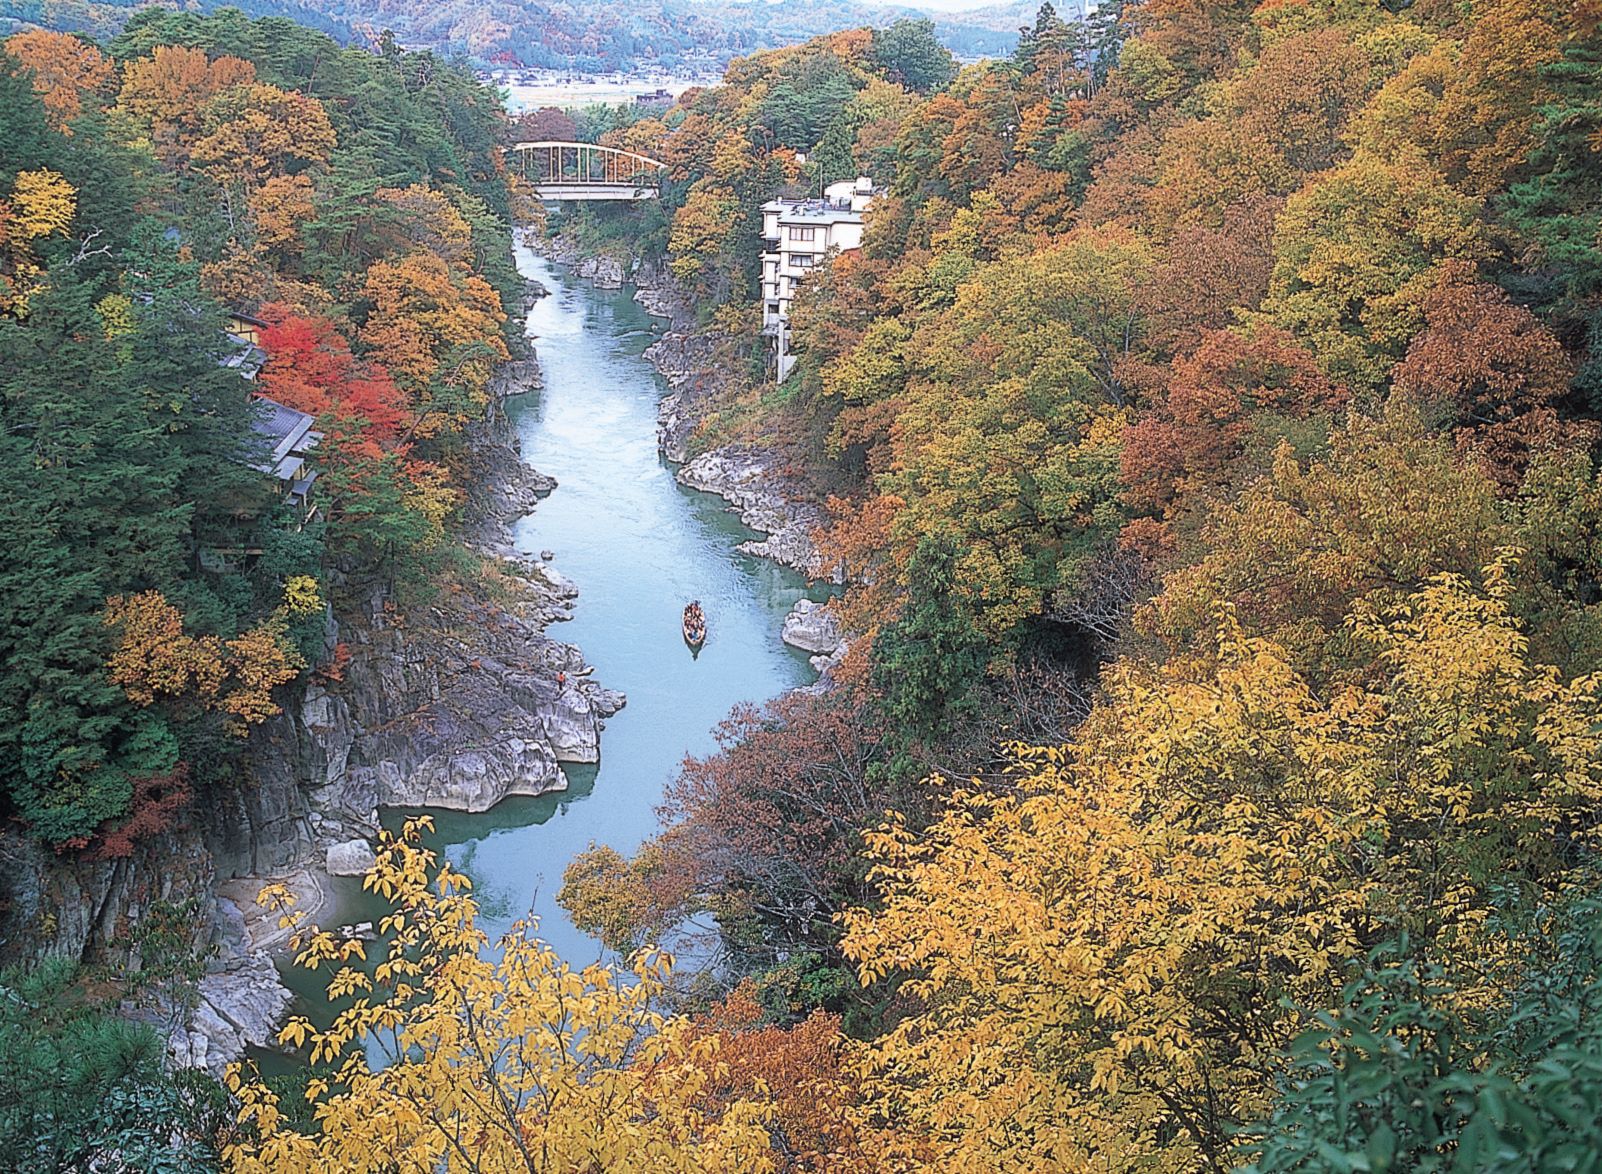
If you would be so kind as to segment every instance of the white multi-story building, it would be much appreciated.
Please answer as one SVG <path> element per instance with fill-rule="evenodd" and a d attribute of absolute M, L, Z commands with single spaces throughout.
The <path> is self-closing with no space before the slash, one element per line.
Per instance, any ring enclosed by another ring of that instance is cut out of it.
<path fill-rule="evenodd" d="M 864 213 L 875 196 L 872 180 L 864 177 L 827 186 L 821 199 L 776 199 L 763 205 L 763 235 L 769 249 L 762 255 L 763 332 L 775 340 L 777 376 L 782 383 L 795 362 L 788 349 L 788 326 L 790 306 L 798 283 L 824 262 L 830 253 L 858 249 L 863 241 Z"/>

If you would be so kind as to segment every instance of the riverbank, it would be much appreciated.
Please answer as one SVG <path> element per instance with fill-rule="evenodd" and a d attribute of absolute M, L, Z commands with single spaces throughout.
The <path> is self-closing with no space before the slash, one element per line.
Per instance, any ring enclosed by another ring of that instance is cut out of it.
<path fill-rule="evenodd" d="M 649 314 L 666 322 L 666 330 L 642 353 L 671 389 L 657 405 L 657 446 L 664 457 L 678 466 L 675 475 L 681 485 L 722 498 L 744 525 L 763 536 L 740 544 L 738 550 L 796 570 L 814 581 L 843 584 L 843 572 L 819 551 L 816 535 L 830 523 L 816 489 L 782 451 L 769 447 L 730 444 L 692 453 L 693 439 L 717 404 L 732 390 L 727 369 L 716 361 L 721 344 L 728 341 L 696 324 L 691 302 L 663 267 L 635 265 L 626 280 L 634 285 L 633 299 Z M 833 613 L 802 600 L 782 624 L 784 642 L 812 655 L 812 664 L 827 688 L 831 672 L 844 656 L 848 644 Z M 614 259 L 577 258 L 569 263 L 580 277 L 599 271 L 598 288 L 621 288 L 625 282 L 621 264 Z M 554 260 L 574 254 L 559 238 L 546 243 Z"/>

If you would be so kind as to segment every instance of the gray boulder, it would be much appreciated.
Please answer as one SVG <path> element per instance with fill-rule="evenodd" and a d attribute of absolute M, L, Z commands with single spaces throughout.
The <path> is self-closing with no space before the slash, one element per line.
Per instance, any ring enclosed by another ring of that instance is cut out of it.
<path fill-rule="evenodd" d="M 325 867 L 330 876 L 364 876 L 377 860 L 372 848 L 365 839 L 354 839 L 330 845 L 327 849 Z"/>
<path fill-rule="evenodd" d="M 827 656 L 839 648 L 843 640 L 838 619 L 827 605 L 804 598 L 800 599 L 784 621 L 782 635 L 784 642 L 809 653 Z"/>
<path fill-rule="evenodd" d="M 806 497 L 812 491 L 799 477 L 786 469 L 783 458 L 773 451 L 732 446 L 704 452 L 679 469 L 675 478 L 686 487 L 721 496 L 739 516 L 743 524 L 764 534 L 763 539 L 741 543 L 737 550 L 794 568 L 813 578 L 842 579 L 838 568 L 829 569 L 813 541 L 813 533 L 828 522 L 823 508 Z"/>
<path fill-rule="evenodd" d="M 292 994 L 284 985 L 268 953 L 258 950 L 234 960 L 226 970 L 205 975 L 197 985 L 198 1000 L 185 1026 L 171 1036 L 170 1046 L 174 1061 L 180 1067 L 203 1068 L 220 1077 L 227 1065 L 243 1056 L 247 1046 L 263 1047 L 273 1044 L 277 1028 L 292 1002 Z"/>
<path fill-rule="evenodd" d="M 434 745 L 418 747 L 421 753 L 378 753 L 375 768 L 380 805 L 397 807 L 432 807 L 476 813 L 486 811 L 510 795 L 534 796 L 566 789 L 567 782 L 550 744 L 519 722 L 509 722 L 478 737 L 469 737 L 457 728 L 442 737 L 424 739 Z"/>

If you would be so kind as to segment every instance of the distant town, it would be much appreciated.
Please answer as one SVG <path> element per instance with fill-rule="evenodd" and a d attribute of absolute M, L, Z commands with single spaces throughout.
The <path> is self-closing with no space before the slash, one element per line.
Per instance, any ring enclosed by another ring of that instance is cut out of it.
<path fill-rule="evenodd" d="M 574 70 L 528 69 L 501 69 L 480 73 L 480 79 L 506 93 L 509 108 L 513 113 L 546 106 L 569 107 L 596 104 L 667 104 L 692 87 L 716 84 L 722 77 L 722 67 L 709 59 L 704 67 L 673 72 L 657 71 L 590 73 Z"/>

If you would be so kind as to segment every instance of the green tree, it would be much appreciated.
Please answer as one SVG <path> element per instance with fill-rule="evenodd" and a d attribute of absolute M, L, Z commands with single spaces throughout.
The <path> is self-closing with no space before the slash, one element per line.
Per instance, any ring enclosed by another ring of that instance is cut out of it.
<path fill-rule="evenodd" d="M 1602 31 L 1568 41 L 1561 59 L 1543 71 L 1554 98 L 1541 108 L 1526 178 L 1511 186 L 1500 206 L 1507 223 L 1536 249 L 1536 263 L 1506 277 L 1517 293 L 1528 292 L 1565 318 L 1584 320 L 1593 313 L 1595 299 L 1602 291 L 1602 150 L 1597 149 L 1602 142 Z"/>
<path fill-rule="evenodd" d="M 103 672 L 110 641 L 98 616 L 108 596 L 129 585 L 169 584 L 187 563 L 187 535 L 194 507 L 181 499 L 182 461 L 150 404 L 126 392 L 118 349 L 103 337 L 92 290 L 55 271 L 26 323 L 0 321 L 0 410 L 5 415 L 0 447 L 9 482 L 0 509 L 8 541 L 0 558 L 0 657 L 8 668 L 0 677 L 0 754 L 7 798 L 41 838 L 54 842 L 89 834 L 102 821 L 122 813 L 133 773 L 162 773 L 174 767 L 177 752 L 169 734 L 137 716 Z"/>
<path fill-rule="evenodd" d="M 1602 1153 L 1602 922 L 1602 899 L 1579 890 L 1555 910 L 1539 910 L 1517 939 L 1524 952 L 1520 975 L 1507 1001 L 1479 1011 L 1461 997 L 1449 968 L 1414 957 L 1405 938 L 1373 951 L 1361 976 L 1348 985 L 1336 1010 L 1314 1014 L 1315 1025 L 1295 1040 L 1273 1114 L 1253 1131 L 1251 1173 L 1375 1171 L 1595 1171 Z"/>
<path fill-rule="evenodd" d="M 874 29 L 871 53 L 873 61 L 888 79 L 920 93 L 931 93 L 946 87 L 956 75 L 957 67 L 951 54 L 938 40 L 933 22 L 926 19 L 902 19 L 883 29 Z"/>
<path fill-rule="evenodd" d="M 906 571 L 907 601 L 899 619 L 883 627 L 875 638 L 874 685 L 883 693 L 883 705 L 893 727 L 916 738 L 937 739 L 974 710 L 976 688 L 983 678 L 990 651 L 958 589 L 956 573 L 957 555 L 952 541 L 929 537 L 920 541 Z"/>
<path fill-rule="evenodd" d="M 71 962 L 55 962 L 31 973 L 13 971 L 0 974 L 0 1155 L 8 1169 L 51 1174 L 96 1170 L 118 1173 L 209 1174 L 220 1166 L 219 1139 L 229 1127 L 230 1113 L 222 1088 L 202 1072 L 168 1072 L 160 1039 L 151 1027 L 122 1020 L 84 1000 Z"/>

